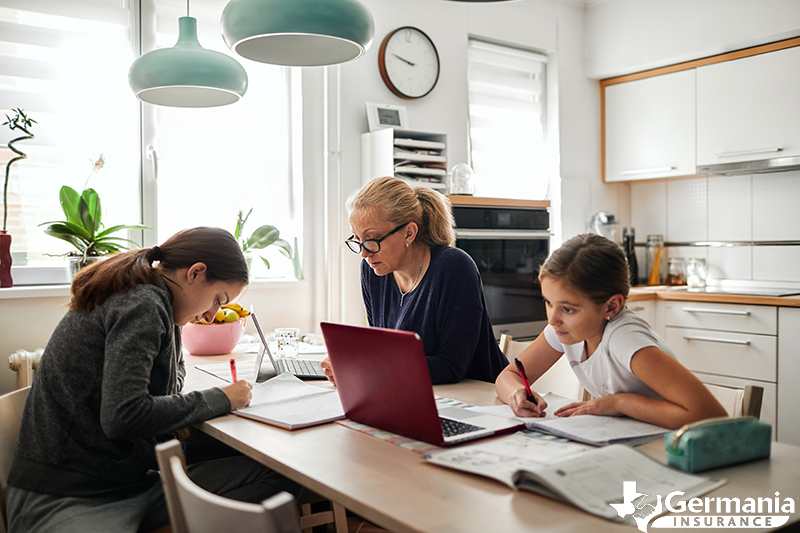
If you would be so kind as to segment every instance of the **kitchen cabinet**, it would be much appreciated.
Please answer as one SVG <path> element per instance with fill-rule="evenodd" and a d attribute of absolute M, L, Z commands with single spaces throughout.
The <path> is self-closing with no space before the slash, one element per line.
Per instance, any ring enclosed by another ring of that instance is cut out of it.
<path fill-rule="evenodd" d="M 800 92 L 800 47 L 794 47 L 696 68 L 697 86 L 697 166 L 776 158 L 800 155 L 800 101 L 797 97 Z"/>
<path fill-rule="evenodd" d="M 649 323 L 651 326 L 655 328 L 654 324 L 655 304 L 655 300 L 648 300 L 642 301 L 629 302 L 626 306 L 628 309 L 634 312 Z"/>
<path fill-rule="evenodd" d="M 679 361 L 703 381 L 720 385 L 740 387 L 749 384 L 761 386 L 764 390 L 760 419 L 777 429 L 778 354 L 778 315 L 776 306 L 769 306 L 682 301 L 667 301 L 665 307 L 665 339 L 677 356 Z M 777 437 L 777 431 L 773 429 L 773 438 Z"/>
<path fill-rule="evenodd" d="M 777 441 L 800 446 L 800 385 L 798 381 L 800 377 L 800 308 L 780 307 L 778 311 L 778 326 L 779 330 L 778 347 L 778 382 L 777 401 L 778 411 L 777 415 L 778 427 Z"/>
<path fill-rule="evenodd" d="M 608 86 L 604 88 L 605 107 L 605 182 L 611 182 L 691 175 L 696 174 L 695 150 L 695 70 L 691 69 Z"/>

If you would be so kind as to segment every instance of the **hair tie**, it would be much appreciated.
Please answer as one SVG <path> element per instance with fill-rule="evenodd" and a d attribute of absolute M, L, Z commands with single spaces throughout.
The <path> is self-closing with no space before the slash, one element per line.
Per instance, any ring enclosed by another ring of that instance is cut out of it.
<path fill-rule="evenodd" d="M 164 257 L 163 251 L 161 250 L 159 246 L 156 245 L 151 248 L 151 261 L 162 261 Z"/>

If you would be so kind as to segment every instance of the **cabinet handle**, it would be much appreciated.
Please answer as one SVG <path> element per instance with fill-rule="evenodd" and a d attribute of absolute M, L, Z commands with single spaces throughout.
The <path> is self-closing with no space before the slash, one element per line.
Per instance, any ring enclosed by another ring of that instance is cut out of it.
<path fill-rule="evenodd" d="M 749 150 L 740 151 L 726 152 L 716 153 L 715 156 L 721 158 L 728 157 L 732 157 L 744 155 L 756 154 L 778 152 L 782 151 L 782 148 L 778 147 L 776 148 L 772 148 Z"/>
<path fill-rule="evenodd" d="M 643 306 L 639 306 L 635 307 L 631 307 L 630 309 L 633 311 L 641 311 L 645 310 L 645 307 Z"/>
<path fill-rule="evenodd" d="M 701 308 L 683 307 L 682 310 L 686 312 L 693 313 L 699 313 L 718 314 L 727 315 L 746 316 L 750 316 L 752 312 L 748 311 L 727 310 L 721 309 L 707 309 Z"/>
<path fill-rule="evenodd" d="M 703 337 L 691 336 L 683 336 L 683 339 L 692 341 L 697 341 L 714 342 L 719 343 L 741 345 L 748 346 L 752 343 L 748 340 L 718 339 L 718 338 Z"/>
<path fill-rule="evenodd" d="M 643 174 L 657 172 L 664 172 L 676 169 L 672 166 L 666 166 L 664 167 L 657 167 L 638 169 L 627 170 L 621 171 L 621 175 L 628 175 Z"/>

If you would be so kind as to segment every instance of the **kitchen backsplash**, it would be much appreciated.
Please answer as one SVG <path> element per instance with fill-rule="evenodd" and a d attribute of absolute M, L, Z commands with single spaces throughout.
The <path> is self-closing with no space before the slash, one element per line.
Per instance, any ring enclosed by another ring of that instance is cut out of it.
<path fill-rule="evenodd" d="M 755 243 L 770 241 L 800 241 L 800 171 L 765 174 L 635 182 L 631 184 L 631 225 L 636 228 L 637 242 L 644 243 L 648 234 L 662 234 L 667 242 L 708 242 L 743 241 Z M 668 247 L 668 257 L 704 257 L 709 265 L 709 277 L 717 279 L 800 282 L 800 245 L 740 245 L 723 247 Z M 644 249 L 638 249 L 640 265 L 644 264 Z"/>

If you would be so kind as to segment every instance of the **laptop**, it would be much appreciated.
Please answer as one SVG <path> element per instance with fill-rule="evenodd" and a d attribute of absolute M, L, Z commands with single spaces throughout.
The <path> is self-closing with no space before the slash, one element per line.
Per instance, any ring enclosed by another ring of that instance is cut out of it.
<path fill-rule="evenodd" d="M 445 446 L 515 430 L 525 426 L 521 421 L 450 406 L 437 406 L 422 341 L 414 332 L 322 322 L 321 326 L 345 415 L 351 420 L 432 444 Z"/>
<path fill-rule="evenodd" d="M 261 344 L 255 361 L 254 368 L 256 375 L 256 384 L 265 381 L 278 374 L 288 372 L 296 376 L 301 379 L 311 380 L 318 379 L 327 379 L 321 366 L 319 360 L 297 359 L 275 359 L 272 354 L 266 337 L 261 328 L 255 313 L 251 313 L 250 316 L 261 340 Z M 274 372 L 266 371 L 262 369 L 263 358 L 266 353 L 272 365 Z"/>

